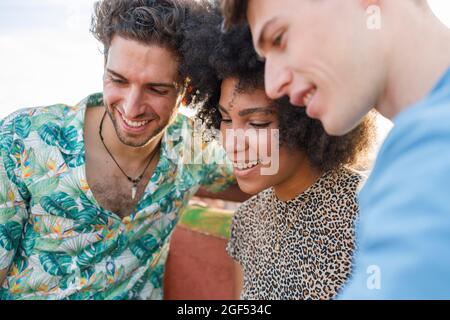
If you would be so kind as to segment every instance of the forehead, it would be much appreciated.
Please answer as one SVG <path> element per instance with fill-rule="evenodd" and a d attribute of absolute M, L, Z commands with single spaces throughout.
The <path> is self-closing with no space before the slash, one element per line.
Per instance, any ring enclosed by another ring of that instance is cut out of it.
<path fill-rule="evenodd" d="M 295 0 L 293 4 L 291 0 L 279 0 L 275 1 L 271 0 L 249 0 L 247 12 L 247 18 L 250 25 L 253 31 L 259 28 L 263 27 L 261 26 L 269 20 L 281 14 L 285 14 L 287 12 L 292 11 L 295 2 Z M 296 1 L 302 1 L 298 0 Z"/>
<path fill-rule="evenodd" d="M 255 43 L 259 40 L 264 27 L 270 22 L 295 18 L 305 3 L 305 0 L 279 0 L 275 1 L 271 0 L 249 0 L 247 12 L 247 18 Z"/>
<path fill-rule="evenodd" d="M 220 105 L 224 108 L 229 111 L 239 111 L 245 109 L 259 107 L 267 107 L 272 105 L 271 100 L 267 96 L 263 88 L 246 91 L 242 92 L 237 90 L 238 79 L 226 79 L 222 82 L 220 100 Z"/>
<path fill-rule="evenodd" d="M 130 79 L 136 78 L 137 79 L 152 78 L 157 77 L 158 81 L 167 81 L 171 82 L 175 80 L 177 76 L 179 63 L 175 54 L 170 50 L 162 46 L 156 45 L 149 45 L 133 40 L 128 39 L 118 36 L 114 36 L 108 51 L 107 63 L 106 64 L 108 68 Z"/>

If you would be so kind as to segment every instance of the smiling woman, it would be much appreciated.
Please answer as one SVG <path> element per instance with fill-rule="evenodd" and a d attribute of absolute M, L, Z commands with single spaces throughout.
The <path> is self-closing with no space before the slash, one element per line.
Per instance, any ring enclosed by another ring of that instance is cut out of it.
<path fill-rule="evenodd" d="M 368 117 L 350 133 L 341 137 L 332 137 L 326 134 L 320 122 L 307 117 L 304 108 L 292 106 L 286 99 L 272 101 L 264 91 L 264 63 L 257 59 L 248 28 L 237 27 L 218 37 L 213 33 L 209 35 L 217 43 L 212 53 L 207 52 L 215 80 L 210 80 L 204 72 L 190 74 L 194 78 L 203 78 L 205 87 L 210 89 L 210 99 L 200 110 L 199 116 L 207 126 L 220 129 L 225 142 L 224 147 L 229 157 L 234 163 L 234 172 L 240 189 L 255 196 L 242 204 L 233 217 L 228 252 L 236 262 L 237 287 L 243 288 L 240 297 L 244 299 L 330 299 L 334 296 L 350 273 L 353 247 L 354 223 L 358 213 L 356 191 L 363 176 L 358 172 L 360 160 L 367 160 L 367 151 L 372 143 L 372 118 Z M 272 166 L 274 161 L 278 162 L 278 169 L 266 175 L 264 170 Z M 326 275 L 332 273 L 335 277 L 327 279 Z M 239 143 L 232 143 L 237 135 Z M 253 136 L 247 132 L 257 132 Z"/>

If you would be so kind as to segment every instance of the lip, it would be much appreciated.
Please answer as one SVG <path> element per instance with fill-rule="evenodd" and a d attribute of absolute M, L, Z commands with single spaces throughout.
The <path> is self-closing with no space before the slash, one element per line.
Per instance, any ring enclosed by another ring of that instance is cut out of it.
<path fill-rule="evenodd" d="M 251 168 L 247 169 L 239 170 L 241 169 L 234 168 L 234 173 L 237 179 L 238 178 L 247 177 L 255 172 L 260 169 L 261 164 L 260 163 L 255 166 Z"/>
<path fill-rule="evenodd" d="M 310 86 L 298 91 L 297 92 L 290 95 L 290 103 L 295 106 L 303 107 L 307 107 L 304 104 L 304 99 L 308 93 L 312 91 L 318 89 L 314 86 L 312 85 Z"/>
<path fill-rule="evenodd" d="M 317 94 L 315 94 L 310 102 L 306 108 L 306 113 L 308 116 L 309 117 L 315 119 L 319 119 L 320 117 L 319 109 L 319 105 L 317 102 Z"/>
<path fill-rule="evenodd" d="M 145 120 L 140 120 L 135 122 L 148 121 L 149 121 L 148 123 L 138 128 L 129 126 L 124 120 L 122 114 L 119 112 L 118 112 L 121 124 L 122 124 L 122 126 L 125 130 L 126 131 L 130 133 L 137 134 L 144 132 L 152 122 L 153 120 L 154 119 Z M 129 120 L 132 121 L 134 120 Z"/>

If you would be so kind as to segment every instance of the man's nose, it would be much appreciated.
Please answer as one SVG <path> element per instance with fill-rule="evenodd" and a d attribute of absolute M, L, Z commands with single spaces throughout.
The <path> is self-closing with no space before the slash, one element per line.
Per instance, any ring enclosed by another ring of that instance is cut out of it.
<path fill-rule="evenodd" d="M 145 113 L 145 106 L 143 102 L 143 93 L 141 89 L 135 87 L 131 87 L 127 93 L 123 107 L 123 111 L 125 116 L 130 119 L 135 119 L 139 117 L 141 115 Z"/>
<path fill-rule="evenodd" d="M 267 58 L 265 68 L 265 87 L 267 96 L 271 99 L 274 100 L 281 98 L 286 95 L 289 95 L 289 86 L 292 80 L 292 74 L 279 62 L 273 59 Z"/>

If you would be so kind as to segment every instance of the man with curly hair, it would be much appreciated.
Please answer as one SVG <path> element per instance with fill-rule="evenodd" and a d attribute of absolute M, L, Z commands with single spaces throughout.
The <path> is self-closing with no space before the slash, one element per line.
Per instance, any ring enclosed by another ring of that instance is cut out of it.
<path fill-rule="evenodd" d="M 254 44 L 259 55 L 266 59 L 266 92 L 273 99 L 288 95 L 294 105 L 306 107 L 308 116 L 321 120 L 328 134 L 344 135 L 357 125 L 365 114 L 375 107 L 381 114 L 393 121 L 395 125 L 380 151 L 374 170 L 360 194 L 361 219 L 359 237 L 360 253 L 355 256 L 356 269 L 351 281 L 340 297 L 359 299 L 427 299 L 450 298 L 450 232 L 450 124 L 450 30 L 436 18 L 426 0 L 404 0 L 400 1 L 378 0 L 279 0 L 223 0 L 225 25 L 247 20 L 252 31 Z"/>
<path fill-rule="evenodd" d="M 195 146 L 190 120 L 176 113 L 182 100 L 189 102 L 196 93 L 195 83 L 189 81 L 189 51 L 195 47 L 185 43 L 186 39 L 195 40 L 196 28 L 208 26 L 212 6 L 206 1 L 178 0 L 102 0 L 96 4 L 91 31 L 105 47 L 104 93 L 91 95 L 75 106 L 59 105 L 21 110 L 1 121 L 0 142 L 0 299 L 161 299 L 164 268 L 171 234 L 181 211 L 201 185 L 212 191 L 220 191 L 233 182 L 232 169 L 220 147 L 214 144 Z M 230 197 L 240 197 L 235 188 Z"/>

